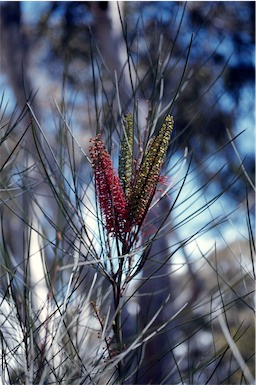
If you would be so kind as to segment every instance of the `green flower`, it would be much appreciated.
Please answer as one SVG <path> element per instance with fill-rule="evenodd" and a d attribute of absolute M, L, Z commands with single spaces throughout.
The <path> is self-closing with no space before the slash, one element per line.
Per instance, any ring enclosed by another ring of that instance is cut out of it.
<path fill-rule="evenodd" d="M 146 215 L 154 195 L 159 179 L 162 166 L 166 155 L 174 124 L 172 116 L 167 116 L 164 123 L 155 138 L 151 142 L 150 147 L 146 150 L 132 187 L 128 202 L 130 214 L 136 223 L 140 226 L 142 223 Z"/>
<path fill-rule="evenodd" d="M 123 139 L 121 144 L 121 148 L 119 158 L 119 176 L 122 184 L 123 188 L 127 198 L 130 194 L 131 188 L 131 183 L 133 171 L 133 160 L 134 138 L 133 115 L 130 113 L 125 116 L 125 130 Z"/>

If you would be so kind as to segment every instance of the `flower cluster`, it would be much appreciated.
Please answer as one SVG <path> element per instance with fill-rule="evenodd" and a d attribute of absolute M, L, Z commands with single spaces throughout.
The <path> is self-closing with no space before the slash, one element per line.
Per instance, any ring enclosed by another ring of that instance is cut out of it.
<path fill-rule="evenodd" d="M 125 134 L 122 142 L 119 159 L 119 176 L 114 168 L 109 153 L 98 135 L 91 140 L 90 155 L 94 172 L 96 191 L 100 206 L 101 211 L 105 222 L 107 233 L 116 235 L 122 241 L 131 229 L 133 225 L 141 226 L 148 211 L 156 190 L 159 181 L 161 177 L 160 174 L 165 157 L 167 151 L 173 128 L 173 116 L 167 116 L 164 123 L 158 132 L 155 137 L 151 138 L 148 146 L 134 175 L 133 170 L 134 133 L 133 126 L 133 118 L 131 114 L 127 114 L 125 118 Z"/>

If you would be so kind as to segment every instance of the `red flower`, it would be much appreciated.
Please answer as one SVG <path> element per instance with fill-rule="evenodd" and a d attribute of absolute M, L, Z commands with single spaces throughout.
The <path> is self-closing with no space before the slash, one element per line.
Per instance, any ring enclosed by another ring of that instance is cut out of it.
<path fill-rule="evenodd" d="M 129 213 L 126 198 L 124 193 L 118 176 L 116 170 L 114 170 L 110 156 L 99 135 L 98 134 L 95 138 L 90 140 L 92 144 L 89 150 L 92 162 L 92 166 L 94 170 L 96 192 L 99 202 L 102 214 L 105 221 L 106 229 L 108 234 L 112 233 L 123 239 L 126 233 L 130 231 L 131 227 L 131 222 L 129 219 Z"/>

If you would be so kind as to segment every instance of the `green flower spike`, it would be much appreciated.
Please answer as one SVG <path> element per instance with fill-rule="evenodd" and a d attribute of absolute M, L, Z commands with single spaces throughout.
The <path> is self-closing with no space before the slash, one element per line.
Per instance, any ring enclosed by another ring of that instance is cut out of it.
<path fill-rule="evenodd" d="M 131 113 L 125 114 L 125 134 L 121 144 L 121 149 L 119 159 L 119 177 L 125 194 L 128 199 L 131 191 L 131 183 L 133 171 L 133 158 L 134 136 L 133 117 Z"/>
<path fill-rule="evenodd" d="M 139 169 L 130 193 L 129 202 L 130 214 L 139 227 L 142 224 L 152 200 L 159 180 L 161 168 L 163 164 L 166 155 L 174 124 L 172 116 L 167 116 L 164 123 L 156 136 L 151 143 L 150 146 L 146 152 Z"/>

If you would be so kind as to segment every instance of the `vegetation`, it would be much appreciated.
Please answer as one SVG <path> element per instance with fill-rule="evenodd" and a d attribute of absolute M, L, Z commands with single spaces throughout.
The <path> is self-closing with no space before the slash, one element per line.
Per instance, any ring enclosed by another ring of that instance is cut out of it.
<path fill-rule="evenodd" d="M 2 80 L 5 89 L 1 99 L 1 201 L 1 280 L 0 287 L 1 385 L 34 384 L 254 384 L 254 302 L 255 272 L 253 152 L 250 138 L 254 117 L 252 113 L 254 86 L 254 8 L 252 2 L 188 2 L 56 2 L 30 3 L 3 2 L 1 6 Z"/>

